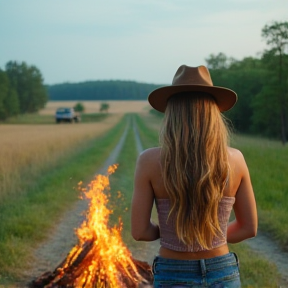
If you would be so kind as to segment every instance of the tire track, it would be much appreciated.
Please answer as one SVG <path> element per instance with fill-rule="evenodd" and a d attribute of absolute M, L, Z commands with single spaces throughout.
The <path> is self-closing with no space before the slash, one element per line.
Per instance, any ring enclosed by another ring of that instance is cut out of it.
<path fill-rule="evenodd" d="M 283 288 L 288 286 L 288 253 L 283 251 L 276 242 L 271 239 L 270 237 L 266 236 L 263 232 L 259 231 L 258 231 L 257 235 L 255 238 L 249 239 L 244 242 L 246 244 L 256 252 L 268 261 L 274 263 L 276 266 L 278 270 L 281 275 L 281 285 L 286 285 L 284 286 L 279 286 Z"/>

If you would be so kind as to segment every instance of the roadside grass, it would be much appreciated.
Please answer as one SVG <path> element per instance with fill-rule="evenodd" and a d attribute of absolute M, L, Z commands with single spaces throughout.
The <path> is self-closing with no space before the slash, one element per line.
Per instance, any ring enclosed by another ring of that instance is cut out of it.
<path fill-rule="evenodd" d="M 240 243 L 238 244 L 230 245 L 230 250 L 236 252 L 239 257 L 241 263 L 240 266 L 241 275 L 242 287 L 250 288 L 255 287 L 278 287 L 279 277 L 276 266 L 263 258 L 259 256 L 254 252 L 244 243 Z M 159 142 L 158 137 L 159 124 L 160 122 L 158 117 L 145 115 L 145 116 L 140 115 L 137 120 L 139 131 L 144 148 L 148 148 L 150 147 L 157 146 Z M 242 145 L 247 144 L 247 149 L 253 142 L 255 146 L 255 150 L 260 149 L 257 145 L 258 141 L 254 143 L 252 138 L 251 143 L 246 139 Z M 235 144 L 241 141 L 237 137 L 237 142 L 235 137 Z M 254 152 L 253 150 L 249 156 L 253 158 Z M 255 162 L 256 167 L 263 167 Z M 244 156 L 246 153 L 244 150 Z M 264 176 L 262 174 L 261 178 Z M 259 179 L 260 183 L 262 181 Z"/>
<path fill-rule="evenodd" d="M 157 130 L 147 128 L 152 124 L 154 128 L 155 127 L 159 126 L 161 119 L 159 121 L 159 117 L 153 116 L 155 115 L 148 117 L 149 116 L 142 117 L 138 114 L 137 116 L 136 114 L 136 121 L 138 128 L 140 138 L 144 149 L 147 149 L 153 147 L 158 147 L 159 145 L 159 133 L 157 128 Z M 155 126 L 155 122 L 156 124 L 158 126 Z"/>
<path fill-rule="evenodd" d="M 254 137 L 250 137 L 242 135 L 236 135 L 233 140 L 232 144 L 242 152 L 246 160 L 250 173 L 258 208 L 259 226 L 260 230 L 276 240 L 286 250 L 288 250 L 288 223 L 287 219 L 288 211 L 288 179 L 287 175 L 288 171 L 288 146 L 283 146 L 280 142 L 264 139 Z"/>
<path fill-rule="evenodd" d="M 24 114 L 12 117 L 9 118 L 4 121 L 0 121 L 0 123 L 7 124 L 56 124 L 55 121 L 54 115 L 50 115 L 35 113 L 27 113 L 29 114 Z M 101 121 L 110 115 L 111 114 L 105 113 L 81 113 L 81 122 L 76 124 L 84 123 L 95 122 Z M 72 124 L 70 123 L 65 123 L 68 124 Z"/>
<path fill-rule="evenodd" d="M 53 115 L 41 115 L 37 113 L 29 113 L 27 114 L 23 114 L 15 116 L 9 118 L 4 121 L 0 121 L 0 123 L 5 124 L 54 124 L 55 122 L 55 117 L 54 119 Z"/>
<path fill-rule="evenodd" d="M 111 115 L 112 114 L 106 113 L 85 113 L 81 114 L 81 122 L 86 123 L 93 122 L 97 122 L 102 121 Z"/>
<path fill-rule="evenodd" d="M 126 122 L 123 118 L 116 126 L 100 137 L 89 140 L 64 159 L 60 161 L 52 168 L 47 170 L 33 183 L 25 188 L 19 196 L 15 194 L 1 202 L 0 207 L 0 217 L 1 221 L 0 230 L 0 284 L 7 283 L 21 279 L 22 273 L 29 265 L 33 260 L 31 252 L 33 247 L 40 243 L 46 237 L 50 230 L 62 214 L 73 205 L 78 198 L 79 192 L 75 187 L 80 180 L 84 182 L 90 181 L 96 171 L 106 159 L 119 140 L 123 132 Z"/>

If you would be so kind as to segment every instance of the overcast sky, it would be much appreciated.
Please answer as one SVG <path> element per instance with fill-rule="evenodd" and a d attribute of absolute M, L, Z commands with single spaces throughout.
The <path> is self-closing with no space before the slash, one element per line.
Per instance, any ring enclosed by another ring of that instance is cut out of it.
<path fill-rule="evenodd" d="M 249 56 L 255 57 L 267 47 L 261 36 L 261 30 L 265 24 L 269 24 L 273 21 L 288 21 L 288 0 L 282 0 L 160 0 L 55 0 L 0 0 L 0 66 L 3 70 L 9 60 L 24 61 L 28 64 L 37 66 L 40 70 L 46 84 L 52 84 L 66 82 L 78 82 L 88 80 L 105 80 L 116 79 L 161 84 L 170 84 L 178 67 L 183 64 L 194 66 L 205 64 L 205 59 L 211 54 L 224 53 L 239 60 Z"/>

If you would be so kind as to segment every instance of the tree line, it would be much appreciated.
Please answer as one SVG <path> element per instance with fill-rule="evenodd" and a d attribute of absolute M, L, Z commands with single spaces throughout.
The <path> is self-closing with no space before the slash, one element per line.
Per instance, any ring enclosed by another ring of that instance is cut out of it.
<path fill-rule="evenodd" d="M 273 22 L 272 24 L 264 26 L 262 30 L 262 37 L 266 41 L 268 48 L 262 54 L 260 58 L 247 57 L 240 61 L 221 53 L 217 55 L 212 54 L 206 59 L 207 65 L 210 70 L 214 85 L 228 87 L 235 91 L 238 95 L 238 102 L 234 108 L 226 113 L 227 117 L 231 119 L 235 128 L 240 132 L 256 134 L 280 139 L 285 145 L 288 135 L 288 50 L 288 22 Z"/>
<path fill-rule="evenodd" d="M 150 84 L 144 83 L 140 83 L 133 81 L 109 80 L 103 80 L 99 81 L 89 81 L 78 83 L 65 83 L 47 86 L 47 90 L 49 95 L 49 99 L 53 101 L 58 101 L 59 100 L 63 101 L 68 100 L 113 100 L 146 100 L 149 93 L 153 90 L 161 86 L 161 85 Z"/>
<path fill-rule="evenodd" d="M 34 65 L 30 66 L 23 62 L 19 63 L 15 61 L 9 61 L 6 65 L 4 71 L 0 69 L 0 120 L 4 120 L 10 117 L 20 114 L 31 113 L 35 112 L 44 107 L 48 99 L 47 91 L 44 85 L 42 76 L 40 70 Z"/>

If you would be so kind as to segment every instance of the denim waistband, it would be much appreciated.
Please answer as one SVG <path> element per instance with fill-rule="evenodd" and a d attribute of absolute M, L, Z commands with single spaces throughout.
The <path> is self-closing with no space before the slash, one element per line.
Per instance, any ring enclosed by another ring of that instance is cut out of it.
<path fill-rule="evenodd" d="M 202 271 L 202 273 L 210 269 L 215 269 L 216 267 L 219 269 L 224 268 L 222 267 L 227 267 L 227 265 L 235 265 L 235 262 L 239 267 L 239 261 L 237 256 L 235 252 L 231 252 L 229 253 L 224 255 L 211 258 L 207 259 L 195 260 L 184 260 L 172 259 L 164 258 L 160 256 L 156 256 L 153 263 L 152 271 L 154 272 L 158 265 L 159 268 L 164 265 L 166 269 L 169 269 L 169 266 L 171 266 L 171 271 L 173 268 L 173 271 L 178 270 L 188 270 L 198 272 Z"/>

